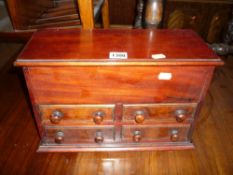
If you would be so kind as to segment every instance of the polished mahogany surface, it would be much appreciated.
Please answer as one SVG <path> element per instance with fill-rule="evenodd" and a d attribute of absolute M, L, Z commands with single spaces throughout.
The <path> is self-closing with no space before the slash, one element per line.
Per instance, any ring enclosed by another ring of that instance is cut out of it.
<path fill-rule="evenodd" d="M 58 125 L 62 126 L 74 124 L 77 125 L 81 125 L 86 124 L 90 125 L 101 124 L 106 124 L 113 123 L 114 118 L 114 114 L 115 105 L 105 104 L 101 104 L 103 105 L 41 105 L 39 106 L 41 113 L 42 122 L 47 125 Z M 59 119 L 59 112 L 61 117 Z"/>
<path fill-rule="evenodd" d="M 194 147 L 192 140 L 192 133 L 211 79 L 215 67 L 223 63 L 194 32 L 187 30 L 76 30 L 72 29 L 60 30 L 42 30 L 35 34 L 19 56 L 15 64 L 23 67 L 25 77 L 30 96 L 38 130 L 41 138 L 41 142 L 38 151 L 51 152 L 99 151 L 150 150 L 158 150 L 189 149 Z M 124 59 L 120 58 L 112 59 L 110 55 L 112 51 L 129 56 Z M 155 59 L 155 54 L 162 55 L 166 58 Z"/>
<path fill-rule="evenodd" d="M 203 87 L 202 85 L 209 81 L 209 73 L 213 70 L 211 66 L 199 66 L 189 67 L 175 66 L 171 67 L 167 66 L 105 66 L 94 66 L 72 67 L 30 67 L 25 69 L 25 74 L 27 74 L 29 86 L 33 92 L 33 98 L 36 103 L 45 104 L 92 104 L 90 103 L 99 104 L 126 103 L 158 103 L 165 102 L 169 103 L 198 102 L 202 97 Z M 159 80 L 159 76 L 161 72 L 165 72 L 173 74 L 171 80 Z"/>
<path fill-rule="evenodd" d="M 49 29 L 40 31 L 34 34 L 22 53 L 19 56 L 16 64 L 21 65 L 25 65 L 26 63 L 33 64 L 47 62 L 47 64 L 55 63 L 65 65 L 70 65 L 70 62 L 81 61 L 104 61 L 110 61 L 109 56 L 110 52 L 128 52 L 128 59 L 120 61 L 126 62 L 129 61 L 164 62 L 174 61 L 178 64 L 183 61 L 190 61 L 194 60 L 198 62 L 210 61 L 216 64 L 221 60 L 213 53 L 197 34 L 190 30 L 133 30 L 122 29 L 102 30 L 88 30 L 66 29 Z M 164 54 L 167 59 L 152 59 L 152 54 Z"/>

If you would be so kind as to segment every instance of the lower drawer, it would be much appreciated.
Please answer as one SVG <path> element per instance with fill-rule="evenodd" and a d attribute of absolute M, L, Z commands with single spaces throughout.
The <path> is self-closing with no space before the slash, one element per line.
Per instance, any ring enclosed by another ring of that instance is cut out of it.
<path fill-rule="evenodd" d="M 43 144 L 70 144 L 89 143 L 95 143 L 99 144 L 104 143 L 110 143 L 114 141 L 114 134 L 115 136 L 114 127 L 112 126 L 106 126 L 102 127 L 81 127 L 77 128 L 69 127 L 46 127 L 45 131 L 45 135 L 43 139 Z"/>
<path fill-rule="evenodd" d="M 183 126 L 170 126 L 172 127 L 164 126 L 123 126 L 122 129 L 122 141 L 127 142 L 174 142 L 179 142 L 188 141 L 188 137 L 189 125 L 185 125 Z"/>

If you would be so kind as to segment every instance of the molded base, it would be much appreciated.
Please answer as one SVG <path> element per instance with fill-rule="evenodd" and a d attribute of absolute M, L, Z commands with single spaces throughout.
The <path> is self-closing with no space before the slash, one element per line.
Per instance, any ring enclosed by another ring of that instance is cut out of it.
<path fill-rule="evenodd" d="M 137 144 L 122 144 L 106 145 L 102 145 L 98 147 L 95 145 L 83 145 L 81 146 L 77 144 L 75 145 L 40 145 L 37 151 L 40 152 L 96 152 L 115 151 L 143 151 L 162 150 L 178 150 L 193 149 L 195 148 L 193 144 L 189 142 L 179 142 L 181 143 L 175 142 L 177 143 L 151 143 L 147 144 L 143 143 Z"/>

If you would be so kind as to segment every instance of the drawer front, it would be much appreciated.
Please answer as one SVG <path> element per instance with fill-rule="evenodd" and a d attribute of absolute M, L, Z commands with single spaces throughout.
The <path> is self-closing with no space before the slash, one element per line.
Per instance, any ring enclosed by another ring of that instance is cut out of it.
<path fill-rule="evenodd" d="M 27 81 L 33 98 L 37 104 L 104 104 L 109 103 L 111 104 L 120 103 L 181 103 L 196 102 L 200 100 L 204 87 L 208 81 L 209 75 L 212 71 L 212 67 L 190 66 L 174 66 L 170 67 L 166 66 L 104 66 L 91 66 L 89 67 L 31 67 L 27 69 Z"/>
<path fill-rule="evenodd" d="M 43 122 L 48 125 L 52 124 L 61 125 L 76 125 L 81 124 L 79 125 L 88 124 L 92 125 L 97 124 L 101 124 L 112 123 L 114 120 L 114 111 L 115 105 L 111 105 L 107 104 L 109 105 L 39 105 L 39 109 L 41 117 Z"/>
<path fill-rule="evenodd" d="M 115 131 L 113 126 L 106 126 L 102 127 L 81 127 L 77 128 L 65 127 L 46 127 L 45 131 L 45 135 L 43 139 L 43 144 L 71 144 L 94 143 L 98 144 L 107 143 L 112 143 L 114 140 L 114 135 Z"/>
<path fill-rule="evenodd" d="M 164 126 L 123 126 L 122 131 L 122 141 L 129 142 L 136 142 L 134 143 L 141 142 L 178 142 L 187 141 L 188 139 L 187 137 L 189 129 L 189 126 L 170 126 L 172 127 Z"/>
<path fill-rule="evenodd" d="M 197 104 L 195 103 L 188 103 L 186 104 L 127 104 L 123 105 L 123 122 L 131 122 L 141 124 L 150 124 L 154 122 L 157 123 L 163 122 L 170 123 L 188 123 L 193 118 Z"/>

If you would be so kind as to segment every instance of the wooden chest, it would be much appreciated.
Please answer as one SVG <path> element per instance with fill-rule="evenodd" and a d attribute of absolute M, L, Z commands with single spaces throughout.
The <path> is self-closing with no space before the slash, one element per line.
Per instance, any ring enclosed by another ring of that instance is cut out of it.
<path fill-rule="evenodd" d="M 189 30 L 89 30 L 67 29 L 47 29 L 35 33 L 20 55 L 15 63 L 18 66 L 22 66 L 30 96 L 41 141 L 38 151 L 110 151 L 133 150 L 164 150 L 193 148 L 192 137 L 192 132 L 211 79 L 215 66 L 223 64 L 222 62 L 195 33 Z"/>

